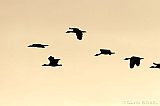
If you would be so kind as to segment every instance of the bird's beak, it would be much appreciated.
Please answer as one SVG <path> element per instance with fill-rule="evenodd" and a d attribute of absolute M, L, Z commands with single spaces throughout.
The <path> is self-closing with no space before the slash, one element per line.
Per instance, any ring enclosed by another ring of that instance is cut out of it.
<path fill-rule="evenodd" d="M 126 58 L 123 60 L 129 60 L 131 58 Z"/>

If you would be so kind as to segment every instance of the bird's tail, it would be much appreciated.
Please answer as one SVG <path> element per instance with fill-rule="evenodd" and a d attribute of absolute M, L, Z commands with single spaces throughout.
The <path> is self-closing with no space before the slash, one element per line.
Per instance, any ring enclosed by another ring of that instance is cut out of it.
<path fill-rule="evenodd" d="M 102 54 L 100 53 L 96 54 L 93 56 L 98 56 Z"/>

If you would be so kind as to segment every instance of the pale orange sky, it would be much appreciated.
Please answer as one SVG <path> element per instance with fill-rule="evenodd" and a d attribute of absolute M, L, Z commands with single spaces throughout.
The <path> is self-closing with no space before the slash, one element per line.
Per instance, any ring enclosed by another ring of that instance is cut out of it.
<path fill-rule="evenodd" d="M 22 0 L 0 0 L 0 43 L 1 47 L 0 80 L 0 106 L 128 106 L 128 104 L 121 103 L 126 100 L 134 101 L 153 100 L 157 101 L 160 106 L 160 88 L 159 84 L 160 80 L 160 69 L 149 69 L 153 62 L 160 63 L 160 52 L 159 48 L 160 30 L 160 9 L 160 0 L 87 0 Z M 133 55 L 144 57 L 141 63 L 141 66 L 134 69 L 129 69 L 128 63 L 130 62 L 122 60 L 126 57 L 129 57 Z M 74 35 L 75 34 L 65 34 L 69 27 L 77 27 L 88 32 L 84 36 L 82 41 L 78 41 Z M 63 66 L 54 68 L 50 67 L 41 67 L 41 65 L 48 62 L 47 58 L 51 55 L 61 59 L 60 62 Z M 95 53 L 99 52 L 100 47 L 110 49 L 116 53 L 115 55 L 107 56 L 94 57 Z M 50 46 L 45 49 L 41 49 L 27 48 L 28 44 L 37 43 L 49 44 Z"/>

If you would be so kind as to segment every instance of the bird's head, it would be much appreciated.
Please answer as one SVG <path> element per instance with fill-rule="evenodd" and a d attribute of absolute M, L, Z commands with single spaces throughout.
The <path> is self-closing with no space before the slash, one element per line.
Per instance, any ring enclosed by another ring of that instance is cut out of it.
<path fill-rule="evenodd" d="M 123 60 L 129 60 L 131 58 L 126 58 Z"/>
<path fill-rule="evenodd" d="M 27 46 L 30 47 L 32 47 L 32 45 Z"/>

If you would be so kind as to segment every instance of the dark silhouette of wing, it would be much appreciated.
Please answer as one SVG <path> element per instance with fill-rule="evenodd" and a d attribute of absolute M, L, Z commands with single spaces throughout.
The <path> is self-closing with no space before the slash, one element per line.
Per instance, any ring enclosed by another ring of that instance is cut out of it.
<path fill-rule="evenodd" d="M 106 49 L 100 49 L 100 52 L 103 54 L 107 54 L 108 52 L 108 50 Z"/>
<path fill-rule="evenodd" d="M 104 51 L 108 50 L 106 49 L 100 49 L 101 52 Z"/>
<path fill-rule="evenodd" d="M 138 67 L 140 64 L 140 59 L 137 59 L 135 62 L 135 63 Z"/>
<path fill-rule="evenodd" d="M 106 55 L 108 54 L 111 55 L 116 53 L 112 52 L 111 51 L 111 50 L 104 49 L 100 49 L 101 54 L 105 54 Z"/>
<path fill-rule="evenodd" d="M 134 68 L 134 66 L 136 63 L 135 59 L 132 59 L 131 57 L 130 62 L 130 68 Z"/>
<path fill-rule="evenodd" d="M 70 29 L 74 31 L 74 32 L 79 31 L 81 31 L 77 28 L 68 28 Z"/>
<path fill-rule="evenodd" d="M 47 59 L 50 61 L 49 65 L 55 65 L 59 62 L 56 63 L 54 57 L 51 56 Z"/>
<path fill-rule="evenodd" d="M 54 59 L 54 64 L 58 65 L 58 63 L 60 59 Z"/>
<path fill-rule="evenodd" d="M 47 59 L 49 60 L 49 64 L 44 64 L 41 66 L 50 66 L 54 67 L 59 66 L 63 66 L 60 64 L 58 64 L 58 61 L 61 59 L 53 59 L 55 58 L 51 56 Z"/>
<path fill-rule="evenodd" d="M 29 47 L 34 47 L 41 48 L 45 48 L 45 46 L 50 46 L 48 45 L 37 44 L 33 44 L 28 46 Z"/>
<path fill-rule="evenodd" d="M 77 39 L 82 40 L 82 36 L 83 38 L 82 34 L 83 33 L 76 33 Z"/>

